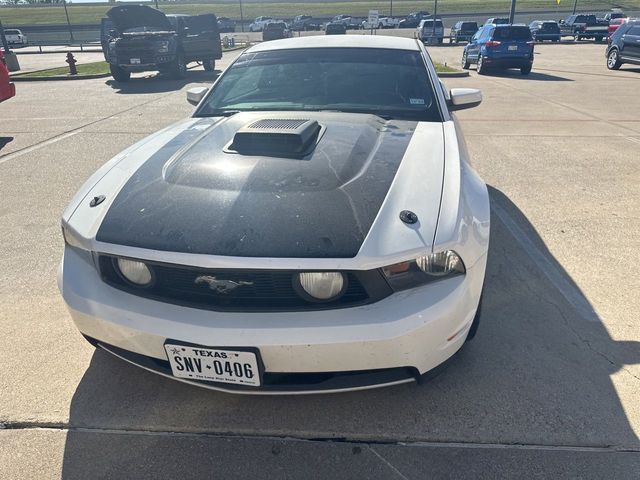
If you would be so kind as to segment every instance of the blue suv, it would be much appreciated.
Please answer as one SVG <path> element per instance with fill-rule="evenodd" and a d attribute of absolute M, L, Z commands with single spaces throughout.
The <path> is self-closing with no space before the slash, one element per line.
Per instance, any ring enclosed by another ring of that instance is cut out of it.
<path fill-rule="evenodd" d="M 530 74 L 534 58 L 534 42 L 529 27 L 525 25 L 502 25 L 488 24 L 481 27 L 464 49 L 462 59 L 462 68 L 467 70 L 472 63 L 476 64 L 478 74 L 485 74 L 488 68 L 519 68 L 523 75 Z"/>

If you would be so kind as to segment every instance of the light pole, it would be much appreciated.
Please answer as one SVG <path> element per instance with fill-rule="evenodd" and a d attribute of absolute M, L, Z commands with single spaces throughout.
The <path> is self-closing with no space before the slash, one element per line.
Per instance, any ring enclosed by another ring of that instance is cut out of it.
<path fill-rule="evenodd" d="M 70 35 L 70 41 L 73 42 L 74 42 L 74 40 L 72 28 L 70 21 L 68 12 L 67 7 L 66 0 L 62 0 L 63 2 L 64 9 L 68 27 Z"/>
<path fill-rule="evenodd" d="M 515 12 L 516 6 L 516 0 L 512 0 L 511 2 L 511 6 L 509 18 L 509 23 L 512 24 L 514 23 Z"/>
<path fill-rule="evenodd" d="M 575 14 L 576 12 L 576 11 L 578 0 L 575 0 L 574 3 L 573 10 L 572 14 Z"/>
<path fill-rule="evenodd" d="M 390 15 L 388 16 L 393 17 L 393 0 L 390 0 Z"/>
<path fill-rule="evenodd" d="M 242 0 L 239 0 L 240 15 L 241 31 L 244 32 L 244 28 L 243 13 L 242 4 Z"/>

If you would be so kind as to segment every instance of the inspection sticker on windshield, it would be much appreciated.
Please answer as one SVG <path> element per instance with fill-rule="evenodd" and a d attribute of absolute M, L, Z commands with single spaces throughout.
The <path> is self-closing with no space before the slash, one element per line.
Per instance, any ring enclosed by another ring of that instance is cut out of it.
<path fill-rule="evenodd" d="M 424 99 L 414 98 L 410 98 L 410 104 L 415 105 L 423 105 L 425 104 L 425 100 Z"/>

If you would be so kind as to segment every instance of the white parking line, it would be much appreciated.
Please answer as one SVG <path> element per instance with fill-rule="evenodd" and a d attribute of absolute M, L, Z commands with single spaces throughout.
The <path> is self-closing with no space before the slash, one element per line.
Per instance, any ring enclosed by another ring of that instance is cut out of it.
<path fill-rule="evenodd" d="M 50 139 L 7 155 L 3 157 L 0 157 L 0 165 L 8 161 L 21 156 L 27 154 L 44 147 L 65 139 L 82 132 L 82 130 L 77 130 L 75 131 L 69 132 Z"/>
<path fill-rule="evenodd" d="M 567 280 L 566 275 L 555 265 L 546 256 L 531 240 L 527 234 L 523 231 L 506 211 L 495 202 L 491 202 L 491 209 L 503 223 L 507 229 L 520 244 L 524 250 L 532 259 L 543 273 L 563 296 L 576 310 L 585 320 L 602 322 L 601 318 L 582 293 L 579 288 Z"/>
<path fill-rule="evenodd" d="M 632 142 L 640 144 L 640 138 L 628 137 L 626 137 L 624 138 Z"/>

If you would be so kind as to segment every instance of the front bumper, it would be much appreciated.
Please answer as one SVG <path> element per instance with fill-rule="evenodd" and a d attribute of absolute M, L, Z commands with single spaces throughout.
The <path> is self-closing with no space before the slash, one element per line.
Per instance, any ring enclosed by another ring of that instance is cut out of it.
<path fill-rule="evenodd" d="M 173 305 L 132 295 L 113 288 L 103 282 L 91 260 L 67 246 L 59 274 L 59 287 L 73 319 L 80 331 L 95 343 L 126 360 L 153 371 L 171 376 L 163 344 L 168 339 L 203 345 L 257 347 L 265 368 L 265 384 L 261 387 L 245 387 L 207 382 L 191 382 L 213 389 L 246 393 L 308 393 L 359 389 L 407 382 L 433 369 L 451 357 L 463 344 L 473 321 L 481 294 L 486 264 L 486 255 L 467 269 L 467 274 L 396 294 L 370 305 L 329 311 L 256 313 L 216 312 Z"/>
<path fill-rule="evenodd" d="M 117 66 L 131 72 L 138 72 L 152 70 L 156 70 L 165 66 L 172 65 L 176 59 L 176 55 L 171 53 L 161 54 L 151 56 L 147 55 L 145 56 L 132 54 L 130 55 L 118 53 L 118 55 L 113 57 L 114 63 Z M 140 63 L 132 63 L 131 58 L 137 58 Z"/>

